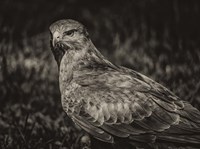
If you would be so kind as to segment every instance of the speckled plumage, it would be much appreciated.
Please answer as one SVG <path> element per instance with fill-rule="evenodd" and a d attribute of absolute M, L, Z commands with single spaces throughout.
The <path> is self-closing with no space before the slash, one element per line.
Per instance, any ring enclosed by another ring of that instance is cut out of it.
<path fill-rule="evenodd" d="M 182 101 L 175 95 L 166 88 L 145 76 L 133 70 L 123 67 L 115 65 L 105 59 L 92 43 L 84 26 L 78 22 L 73 20 L 61 20 L 54 23 L 49 27 L 52 35 L 52 50 L 59 67 L 59 80 L 62 104 L 64 110 L 72 119 L 79 126 L 94 137 L 105 142 L 113 143 L 120 138 L 125 138 L 131 142 L 144 143 L 148 143 L 152 144 L 162 142 L 186 144 L 193 144 L 200 145 L 200 113 L 196 108 L 192 107 L 188 102 Z"/>

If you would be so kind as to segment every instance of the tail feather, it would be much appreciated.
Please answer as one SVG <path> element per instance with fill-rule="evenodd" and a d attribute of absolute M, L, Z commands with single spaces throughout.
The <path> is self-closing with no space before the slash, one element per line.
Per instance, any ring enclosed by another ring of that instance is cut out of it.
<path fill-rule="evenodd" d="M 159 136 L 158 135 L 157 140 L 162 141 L 164 141 L 174 143 L 186 144 L 195 145 L 200 145 L 200 135 L 195 135 L 191 136 L 193 135 L 189 136 L 191 135 L 183 136 L 175 135 L 171 136 L 173 135 L 169 136 L 163 135 L 164 136 Z"/>
<path fill-rule="evenodd" d="M 194 107 L 190 104 L 186 102 L 184 102 L 184 108 L 181 110 L 176 111 L 179 112 L 177 113 L 181 115 L 180 116 L 189 120 L 193 122 L 198 124 L 200 128 L 200 111 Z"/>
<path fill-rule="evenodd" d="M 156 139 L 156 137 L 157 136 L 148 134 L 144 134 L 142 135 L 130 135 L 129 138 L 130 140 L 140 142 L 150 143 L 154 143 Z"/>

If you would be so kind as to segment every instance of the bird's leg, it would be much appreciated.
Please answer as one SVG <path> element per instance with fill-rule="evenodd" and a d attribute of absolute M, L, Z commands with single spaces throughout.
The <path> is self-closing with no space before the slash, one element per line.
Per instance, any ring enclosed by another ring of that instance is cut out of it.
<path fill-rule="evenodd" d="M 79 144 L 79 148 L 82 149 L 91 149 L 91 141 L 90 136 L 86 133 L 82 131 L 83 132 L 80 132 L 76 140 L 76 144 Z"/>
<path fill-rule="evenodd" d="M 80 142 L 81 149 L 91 149 L 91 140 L 89 136 L 90 135 L 83 135 L 82 137 L 81 135 Z"/>
<path fill-rule="evenodd" d="M 71 126 L 73 126 L 74 130 L 75 129 L 77 136 L 76 140 L 75 141 L 74 147 L 78 149 L 91 149 L 91 141 L 90 136 L 77 125 L 67 116 L 69 115 L 65 115 L 64 119 L 66 123 L 67 124 Z"/>

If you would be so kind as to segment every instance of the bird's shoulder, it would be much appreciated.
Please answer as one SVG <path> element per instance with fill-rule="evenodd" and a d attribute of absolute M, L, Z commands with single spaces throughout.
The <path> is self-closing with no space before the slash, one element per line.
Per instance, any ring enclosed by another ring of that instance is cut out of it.
<path fill-rule="evenodd" d="M 93 62 L 92 64 L 86 65 L 80 69 L 74 72 L 73 81 L 82 86 L 87 86 L 93 88 L 100 89 L 104 87 L 111 90 L 124 89 L 130 90 L 133 91 L 146 92 L 146 94 L 150 94 L 158 97 L 164 99 L 162 100 L 167 100 L 167 102 L 175 101 L 179 100 L 179 97 L 177 96 L 169 90 L 167 88 L 146 76 L 138 72 L 128 68 L 120 66 L 113 65 L 112 63 L 101 63 Z"/>

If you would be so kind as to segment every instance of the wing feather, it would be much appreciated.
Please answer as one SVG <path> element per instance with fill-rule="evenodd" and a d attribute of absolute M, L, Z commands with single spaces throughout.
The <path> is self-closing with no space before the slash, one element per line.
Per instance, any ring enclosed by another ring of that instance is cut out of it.
<path fill-rule="evenodd" d="M 114 140 L 112 136 L 101 129 L 98 128 L 92 125 L 90 125 L 92 124 L 86 121 L 82 118 L 78 117 L 73 117 L 74 122 L 87 132 L 92 135 L 94 136 L 92 137 L 94 137 L 105 142 L 112 143 L 114 142 Z"/>
<path fill-rule="evenodd" d="M 181 143 L 184 138 L 183 136 L 178 139 L 172 135 L 187 133 L 185 134 L 198 133 L 200 127 L 197 123 L 200 123 L 200 116 L 199 111 L 188 104 L 184 102 L 180 101 L 178 97 L 161 85 L 146 77 L 134 71 L 123 68 L 118 69 L 104 68 L 98 69 L 98 67 L 89 70 L 83 70 L 75 72 L 73 79 L 73 83 L 76 83 L 79 88 L 73 91 L 73 97 L 77 100 L 83 100 L 79 102 L 80 108 L 72 114 L 76 123 L 89 133 L 95 137 L 106 142 L 113 142 L 113 136 L 125 138 L 127 137 L 132 140 L 144 142 L 154 142 L 156 138 L 162 140 L 167 140 L 171 141 L 174 140 Z M 197 133 L 193 130 L 198 130 Z M 191 142 L 193 141 L 191 137 Z"/>
<path fill-rule="evenodd" d="M 131 134 L 129 133 L 123 132 L 122 130 L 118 129 L 115 127 L 113 126 L 115 125 L 107 125 L 105 124 L 101 126 L 102 129 L 113 135 L 119 137 L 126 138 Z"/>

